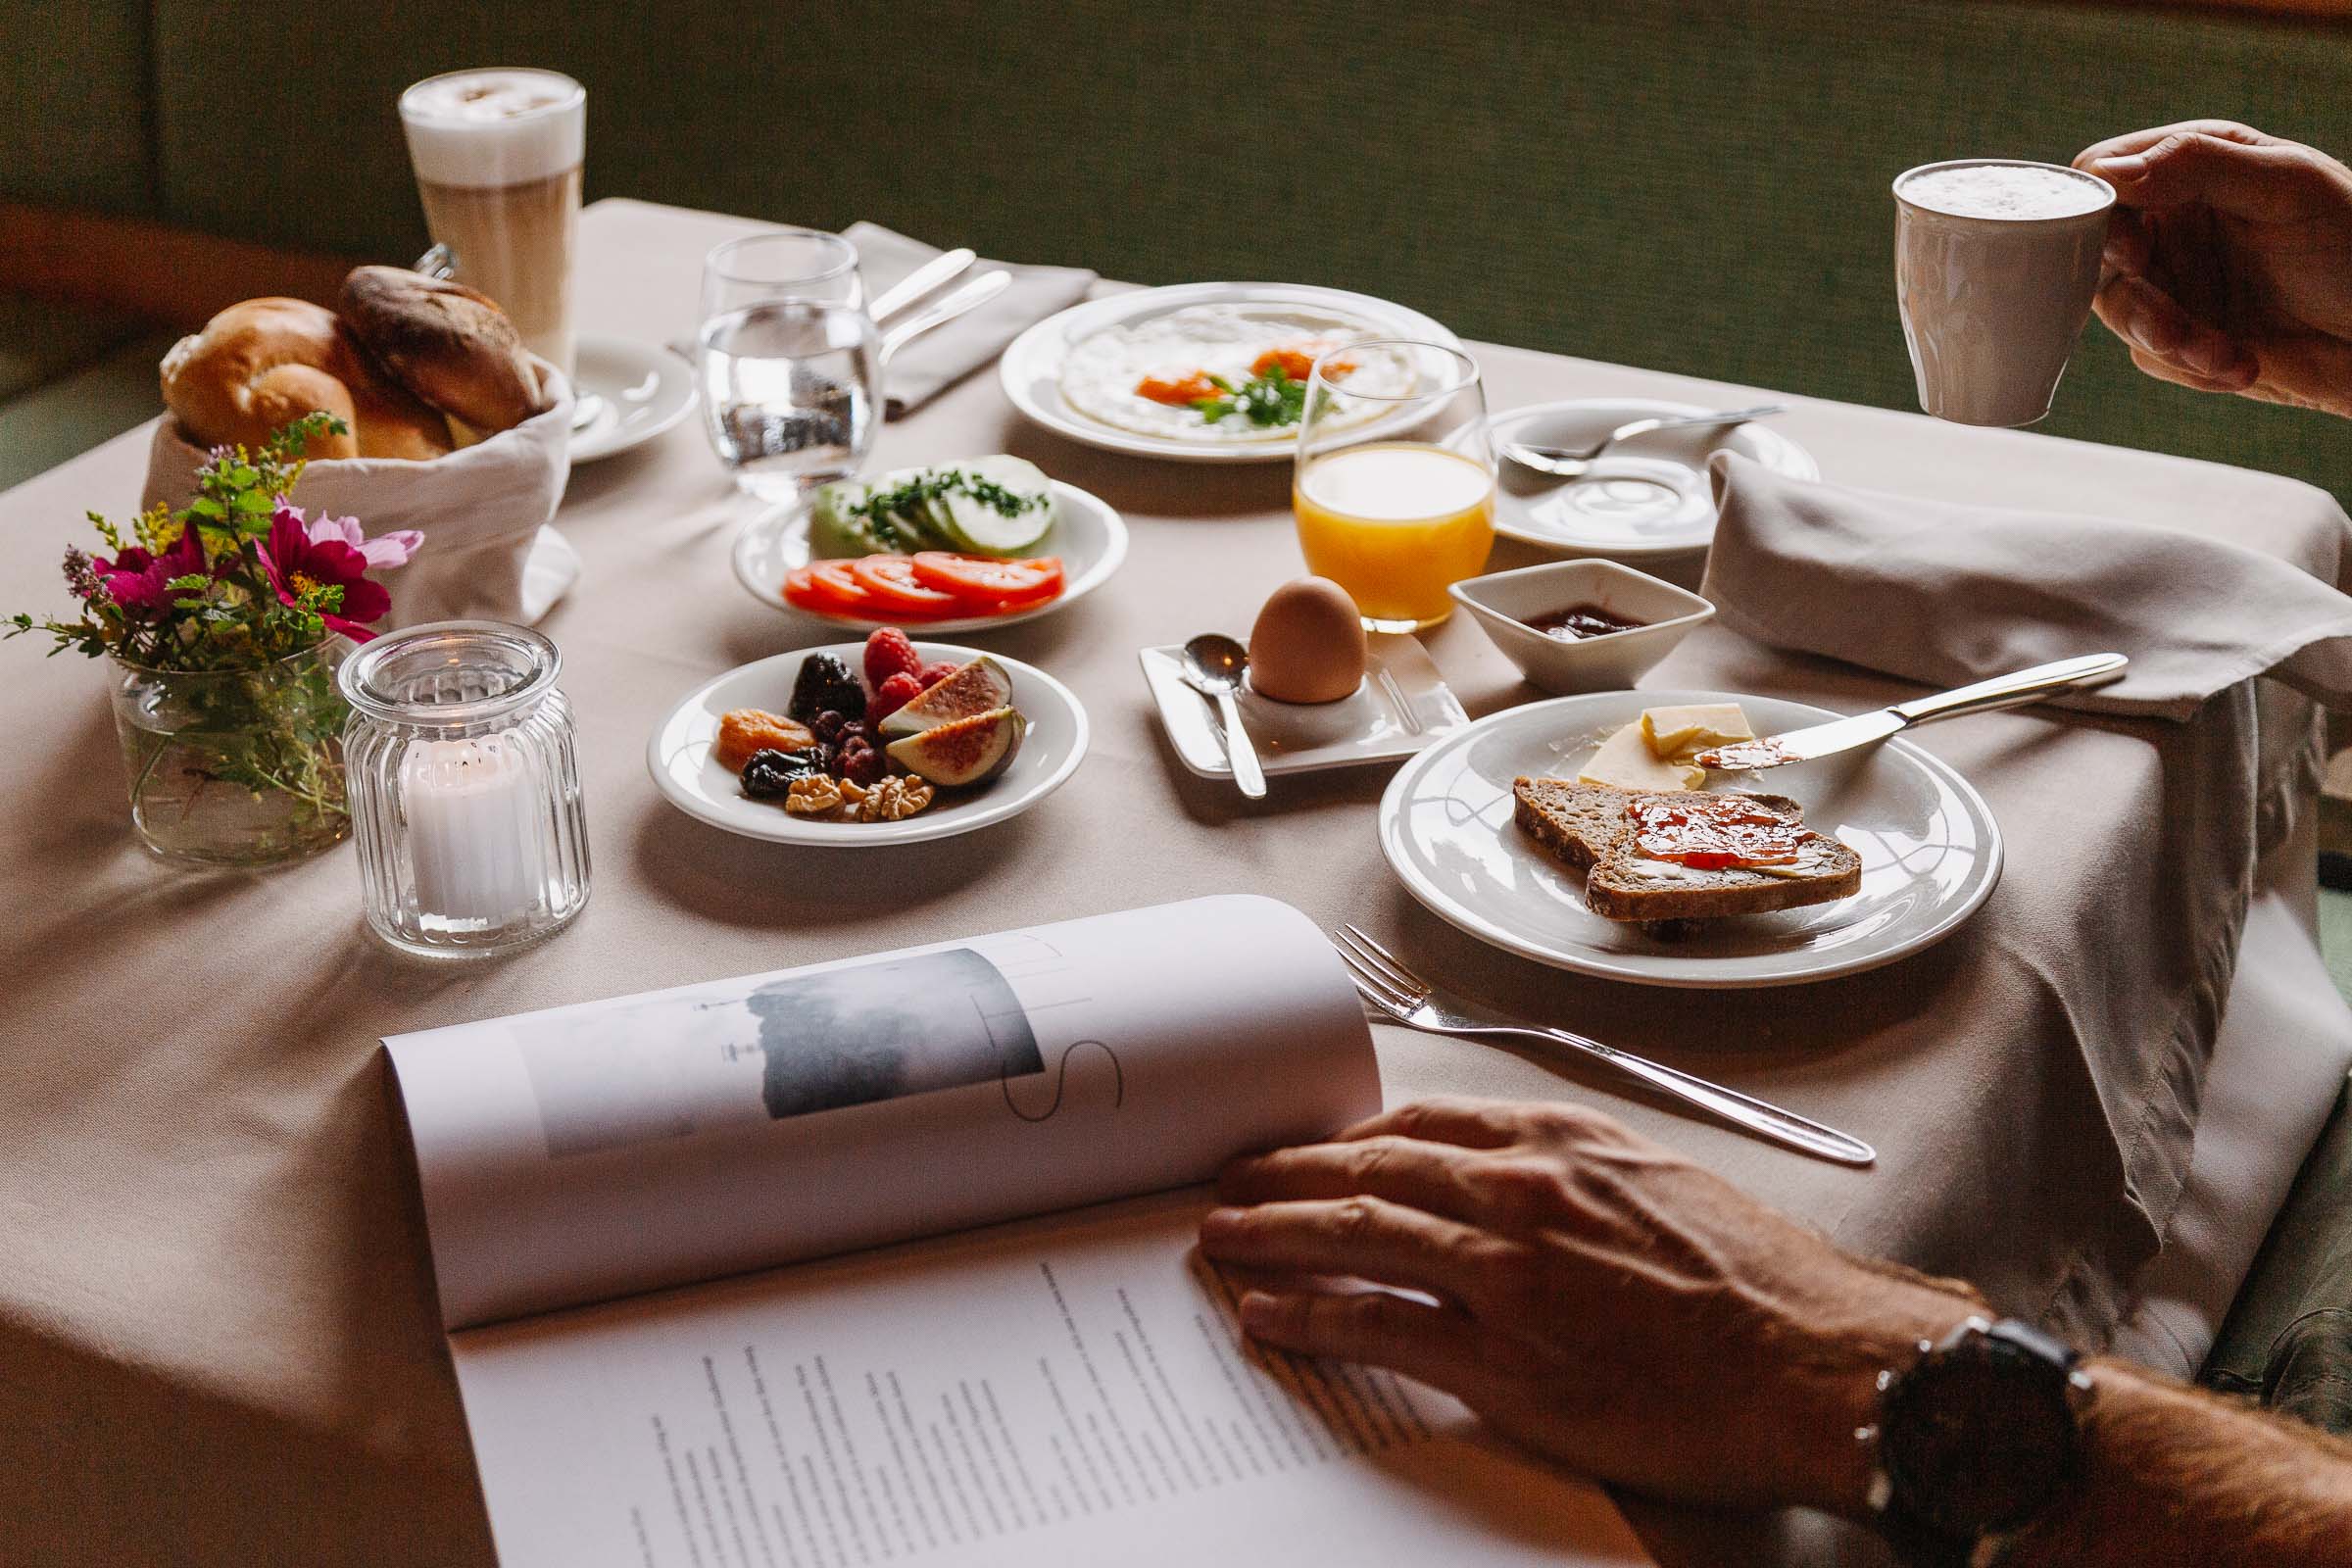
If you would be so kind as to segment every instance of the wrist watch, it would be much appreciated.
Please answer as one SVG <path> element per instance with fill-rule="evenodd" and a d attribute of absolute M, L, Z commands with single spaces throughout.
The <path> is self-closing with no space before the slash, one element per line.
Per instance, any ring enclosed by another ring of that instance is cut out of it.
<path fill-rule="evenodd" d="M 2076 1472 L 2079 1423 L 2093 1389 L 2074 1350 L 2024 1322 L 1972 1316 L 1939 1342 L 1921 1340 L 1913 1366 L 1880 1372 L 1877 1422 L 1855 1433 L 1874 1454 L 1867 1500 L 1879 1527 L 1903 1559 L 1917 1568 L 1981 1568 L 1996 1560 L 2006 1540 L 2040 1516 Z"/>

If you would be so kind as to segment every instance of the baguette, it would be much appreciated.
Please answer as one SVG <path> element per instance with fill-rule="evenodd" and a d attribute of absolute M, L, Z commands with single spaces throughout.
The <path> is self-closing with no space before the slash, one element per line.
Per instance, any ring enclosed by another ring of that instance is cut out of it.
<path fill-rule="evenodd" d="M 1587 872 L 1586 903 L 1594 913 L 1617 921 L 1653 922 L 1710 919 L 1793 908 L 1847 898 L 1860 890 L 1861 857 L 1835 838 L 1818 834 L 1797 865 L 1767 870 L 1743 867 L 1695 868 L 1636 854 L 1625 810 L 1638 800 L 1653 797 L 1605 786 L 1581 785 L 1564 780 L 1521 777 L 1514 780 L 1514 821 L 1564 864 Z M 1792 822 L 1801 822 L 1801 806 L 1784 796 L 1753 794 L 1746 800 Z"/>

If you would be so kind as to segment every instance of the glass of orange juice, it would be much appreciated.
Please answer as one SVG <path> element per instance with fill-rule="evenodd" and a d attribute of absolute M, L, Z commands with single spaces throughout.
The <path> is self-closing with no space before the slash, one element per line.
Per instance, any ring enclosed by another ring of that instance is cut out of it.
<path fill-rule="evenodd" d="M 1452 611 L 1449 586 L 1482 570 L 1492 544 L 1495 467 L 1479 369 L 1472 358 L 1450 346 L 1408 339 L 1372 339 L 1331 348 L 1316 359 L 1308 379 L 1294 482 L 1294 511 L 1308 570 L 1339 583 L 1353 598 L 1367 631 L 1409 632 L 1443 621 Z"/>

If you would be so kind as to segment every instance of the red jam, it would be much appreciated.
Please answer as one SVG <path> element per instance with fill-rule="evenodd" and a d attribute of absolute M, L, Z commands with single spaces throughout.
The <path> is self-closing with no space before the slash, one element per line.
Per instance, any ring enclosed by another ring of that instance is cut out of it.
<path fill-rule="evenodd" d="M 1798 760 L 1776 736 L 1762 739 L 1732 743 L 1717 749 L 1699 752 L 1692 760 L 1702 768 L 1737 771 L 1766 768 Z"/>
<path fill-rule="evenodd" d="M 1738 794 L 1683 794 L 1641 797 L 1627 807 L 1627 815 L 1634 827 L 1636 849 L 1642 856 L 1702 869 L 1794 863 L 1804 845 L 1818 835 Z"/>
<path fill-rule="evenodd" d="M 1615 614 L 1595 604 L 1587 603 L 1526 619 L 1523 623 L 1557 640 L 1572 642 L 1639 628 L 1646 623 Z"/>

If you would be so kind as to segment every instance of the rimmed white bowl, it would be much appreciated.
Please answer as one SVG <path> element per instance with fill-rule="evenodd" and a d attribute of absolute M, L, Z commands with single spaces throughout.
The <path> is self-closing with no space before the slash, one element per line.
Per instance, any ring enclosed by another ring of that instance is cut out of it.
<path fill-rule="evenodd" d="M 681 700 L 648 739 L 647 765 L 660 792 L 686 814 L 730 832 L 771 842 L 834 849 L 901 845 L 952 837 L 1000 822 L 1033 808 L 1072 776 L 1088 749 L 1089 725 L 1084 708 L 1068 688 L 1030 664 L 991 653 L 1012 680 L 1012 702 L 1030 723 L 1025 739 L 1003 775 L 973 790 L 951 792 L 918 815 L 889 823 L 828 822 L 792 815 L 776 804 L 743 796 L 738 775 L 711 757 L 722 714 L 742 707 L 783 711 L 805 659 L 821 652 L 835 655 L 855 671 L 862 659 L 863 643 L 845 643 L 792 652 L 743 665 L 710 680 Z M 917 640 L 913 646 L 923 662 L 966 662 L 981 656 L 981 649 Z"/>
<path fill-rule="evenodd" d="M 867 631 L 885 624 L 906 624 L 908 629 L 948 635 L 994 629 L 1054 613 L 1092 593 L 1119 569 L 1128 552 L 1129 536 L 1121 514 L 1098 497 L 1060 481 L 1051 481 L 1055 507 L 1054 520 L 1032 554 L 1062 559 L 1066 582 L 1060 595 L 1034 608 L 1003 614 L 912 622 L 823 613 L 789 605 L 781 596 L 787 574 L 811 561 L 808 509 L 805 502 L 789 504 L 758 515 L 745 525 L 732 550 L 735 577 L 755 598 L 785 614 L 823 624 Z"/>

